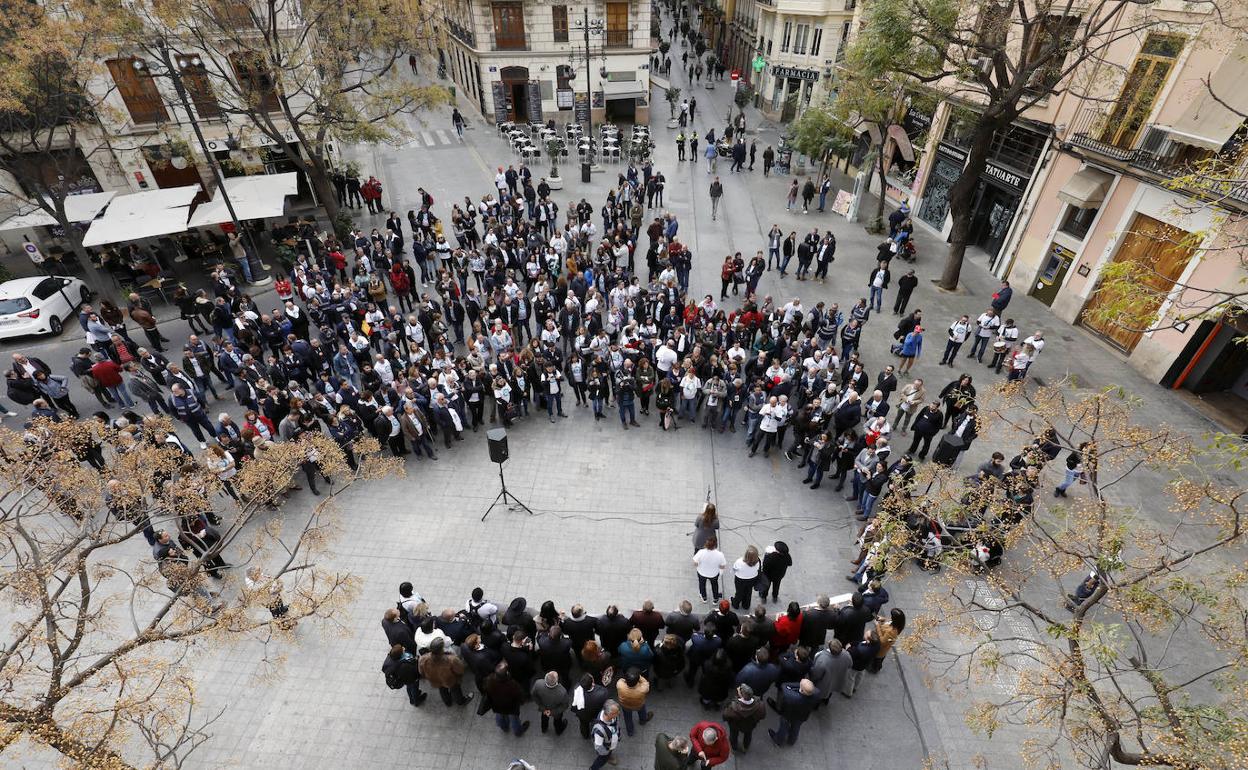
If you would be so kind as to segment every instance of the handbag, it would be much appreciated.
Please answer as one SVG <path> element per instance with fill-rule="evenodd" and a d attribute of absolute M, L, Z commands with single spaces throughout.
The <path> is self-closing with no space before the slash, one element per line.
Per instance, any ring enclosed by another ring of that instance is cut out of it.
<path fill-rule="evenodd" d="M 756 580 L 755 587 L 756 591 L 761 595 L 765 595 L 770 588 L 771 584 L 770 579 L 760 570 Z"/>

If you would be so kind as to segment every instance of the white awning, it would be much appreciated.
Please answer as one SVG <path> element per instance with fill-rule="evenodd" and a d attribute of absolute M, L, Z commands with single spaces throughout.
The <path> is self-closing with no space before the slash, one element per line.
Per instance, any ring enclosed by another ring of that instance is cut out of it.
<path fill-rule="evenodd" d="M 1248 42 L 1241 42 L 1227 54 L 1219 67 L 1210 77 L 1208 88 L 1202 81 L 1194 84 L 1198 91 L 1194 99 L 1181 116 L 1166 130 L 1179 142 L 1216 151 L 1221 149 L 1244 121 L 1244 115 L 1248 113 L 1248 87 Z"/>
<path fill-rule="evenodd" d="M 1091 209 L 1098 208 L 1103 202 L 1107 191 L 1113 180 L 1113 175 L 1091 168 L 1086 167 L 1073 174 L 1057 194 L 1058 199 L 1078 208 L 1083 209 Z"/>
<path fill-rule="evenodd" d="M 66 196 L 64 203 L 67 219 L 71 222 L 90 222 L 109 204 L 116 194 L 115 190 L 107 192 L 82 194 Z M 56 220 L 42 208 L 29 204 L 20 207 L 25 210 L 0 223 L 0 231 L 18 230 L 41 226 L 50 226 L 58 224 Z"/>
<path fill-rule="evenodd" d="M 149 237 L 186 231 L 190 204 L 200 190 L 199 184 L 182 187 L 150 190 L 116 197 L 110 204 L 103 217 L 91 225 L 83 241 L 83 246 L 92 246 L 136 240 Z"/>
<path fill-rule="evenodd" d="M 284 216 L 286 196 L 297 194 L 297 172 L 236 177 L 225 178 L 224 184 L 235 212 L 241 221 Z M 211 201 L 201 204 L 190 218 L 188 227 L 196 227 L 232 221 L 219 189 Z"/>

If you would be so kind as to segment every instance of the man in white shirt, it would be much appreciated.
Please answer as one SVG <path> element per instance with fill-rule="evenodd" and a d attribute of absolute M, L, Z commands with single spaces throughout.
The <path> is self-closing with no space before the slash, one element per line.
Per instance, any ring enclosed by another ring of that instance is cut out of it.
<path fill-rule="evenodd" d="M 989 340 L 995 335 L 996 331 L 1001 325 L 1001 321 L 994 310 L 989 309 L 979 316 L 976 320 L 977 331 L 968 358 L 974 358 L 981 363 L 988 346 Z"/>
<path fill-rule="evenodd" d="M 1024 347 L 1030 345 L 1033 350 L 1027 361 L 1026 366 L 1023 371 L 1024 377 L 1035 359 L 1045 346 L 1045 342 L 1042 331 L 1038 330 L 1023 341 Z"/>
<path fill-rule="evenodd" d="M 959 349 L 970 333 L 970 325 L 969 316 L 963 315 L 948 328 L 946 348 L 939 365 L 953 366 Z"/>
<path fill-rule="evenodd" d="M 659 347 L 655 354 L 656 368 L 665 375 L 669 375 L 673 366 L 678 359 L 678 355 L 672 347 L 673 341 L 669 340 Z"/>
<path fill-rule="evenodd" d="M 779 398 L 772 396 L 767 403 L 760 409 L 759 414 L 761 419 L 758 430 L 750 447 L 749 457 L 753 457 L 757 452 L 758 445 L 763 442 L 765 437 L 764 457 L 768 457 L 770 449 L 777 444 L 778 431 L 788 415 L 788 406 L 781 403 Z"/>

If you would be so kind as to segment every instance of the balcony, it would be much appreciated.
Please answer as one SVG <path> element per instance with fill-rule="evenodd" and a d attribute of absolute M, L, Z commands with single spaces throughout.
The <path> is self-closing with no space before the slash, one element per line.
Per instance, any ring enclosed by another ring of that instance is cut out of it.
<path fill-rule="evenodd" d="M 1110 113 L 1090 107 L 1078 115 L 1066 137 L 1066 143 L 1085 149 L 1091 154 L 1149 182 L 1238 209 L 1248 205 L 1248 154 L 1241 146 L 1218 161 L 1214 152 L 1191 146 L 1174 138 L 1166 127 L 1149 124 L 1143 125 L 1133 134 L 1119 125 L 1110 123 Z"/>

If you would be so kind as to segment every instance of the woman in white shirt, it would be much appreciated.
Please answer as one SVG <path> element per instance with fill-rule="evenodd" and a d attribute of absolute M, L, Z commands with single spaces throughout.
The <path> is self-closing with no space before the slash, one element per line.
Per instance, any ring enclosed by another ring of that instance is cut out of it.
<path fill-rule="evenodd" d="M 756 546 L 749 545 L 743 556 L 736 561 L 733 566 L 735 593 L 731 600 L 733 608 L 749 610 L 750 606 L 751 596 L 757 581 L 761 565 L 761 561 Z"/>
<path fill-rule="evenodd" d="M 703 384 L 696 374 L 691 366 L 687 364 L 687 369 L 685 375 L 680 381 L 680 408 L 677 415 L 687 415 L 690 422 L 696 422 L 697 400 Z"/>
<path fill-rule="evenodd" d="M 704 603 L 708 602 L 707 591 L 707 585 L 710 584 L 714 600 L 718 602 L 721 596 L 719 578 L 727 564 L 726 559 L 723 554 L 718 548 L 717 538 L 713 536 L 707 539 L 704 546 L 694 554 L 693 559 L 698 577 L 700 595 Z"/>

